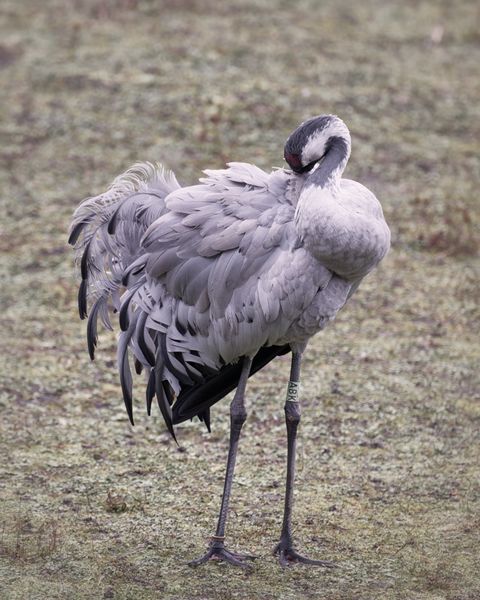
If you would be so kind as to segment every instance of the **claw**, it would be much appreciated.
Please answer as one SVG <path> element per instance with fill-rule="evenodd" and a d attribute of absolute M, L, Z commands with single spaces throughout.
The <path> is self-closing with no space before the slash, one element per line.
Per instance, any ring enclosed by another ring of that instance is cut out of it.
<path fill-rule="evenodd" d="M 281 542 L 274 548 L 273 554 L 279 556 L 279 561 L 281 566 L 284 567 L 290 566 L 295 563 L 309 564 L 329 568 L 335 568 L 339 566 L 336 563 L 325 560 L 317 560 L 311 559 L 300 554 L 289 545 L 286 545 Z"/>
<path fill-rule="evenodd" d="M 246 569 L 252 566 L 244 561 L 253 560 L 259 557 L 254 555 L 238 553 L 231 551 L 224 547 L 223 543 L 217 543 L 212 544 L 206 553 L 198 559 L 189 562 L 188 565 L 192 567 L 196 567 L 210 560 L 217 561 L 224 561 L 239 567 Z"/>

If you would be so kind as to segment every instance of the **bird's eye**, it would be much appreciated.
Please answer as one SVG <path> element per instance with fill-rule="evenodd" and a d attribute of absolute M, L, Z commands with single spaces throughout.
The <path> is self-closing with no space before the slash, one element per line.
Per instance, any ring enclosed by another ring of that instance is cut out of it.
<path fill-rule="evenodd" d="M 285 159 L 288 164 L 294 169 L 300 169 L 302 166 L 301 160 L 299 155 L 290 153 L 285 153 Z"/>

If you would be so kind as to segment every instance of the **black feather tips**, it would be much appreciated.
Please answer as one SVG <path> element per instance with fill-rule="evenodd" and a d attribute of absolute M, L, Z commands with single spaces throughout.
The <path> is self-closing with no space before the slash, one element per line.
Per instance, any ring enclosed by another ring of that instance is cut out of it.
<path fill-rule="evenodd" d="M 82 279 L 79 287 L 78 296 L 78 307 L 79 315 L 80 319 L 84 319 L 88 316 L 87 307 L 87 299 L 88 283 L 86 279 Z"/>
<path fill-rule="evenodd" d="M 98 313 L 100 305 L 100 303 L 104 300 L 99 298 L 92 307 L 90 314 L 88 318 L 87 329 L 87 344 L 89 355 L 91 360 L 94 360 L 95 350 L 98 341 L 97 324 Z M 85 306 L 85 317 L 86 315 L 86 304 Z"/>
<path fill-rule="evenodd" d="M 225 365 L 215 372 L 206 373 L 205 378 L 201 383 L 184 384 L 179 394 L 176 398 L 170 384 L 164 377 L 165 366 L 170 369 L 170 362 L 165 353 L 166 345 L 160 337 L 157 341 L 155 357 L 155 365 L 151 368 L 146 391 L 146 406 L 148 415 L 150 415 L 153 398 L 156 397 L 158 406 L 169 432 L 178 445 L 173 426 L 196 416 L 204 423 L 208 431 L 211 432 L 211 423 L 210 410 L 211 406 L 220 400 L 237 386 L 241 371 L 241 363 Z M 123 396 L 130 422 L 133 424 L 132 391 L 131 373 L 128 363 L 128 343 L 133 333 L 139 315 L 135 314 L 133 320 L 129 325 L 128 330 L 122 333 L 119 343 L 119 364 Z M 262 347 L 253 360 L 249 377 L 257 372 L 277 356 L 288 353 L 291 349 L 289 345 Z"/>
<path fill-rule="evenodd" d="M 173 394 L 168 383 L 162 380 L 163 375 L 164 365 L 161 345 L 159 344 L 157 348 L 156 364 L 154 370 L 155 376 L 155 394 L 157 398 L 157 403 L 161 412 L 168 430 L 175 441 L 178 445 L 173 426 L 172 411 L 171 405 L 173 401 Z"/>
<path fill-rule="evenodd" d="M 227 364 L 217 371 L 209 374 L 202 383 L 191 386 L 183 386 L 173 406 L 172 416 L 174 424 L 178 424 L 195 416 L 202 418 L 209 429 L 210 419 L 206 412 L 214 404 L 220 400 L 237 387 L 242 368 L 241 361 L 235 364 Z M 289 344 L 282 346 L 271 346 L 261 348 L 253 359 L 249 377 L 265 366 L 277 356 L 287 353 L 291 350 Z"/>

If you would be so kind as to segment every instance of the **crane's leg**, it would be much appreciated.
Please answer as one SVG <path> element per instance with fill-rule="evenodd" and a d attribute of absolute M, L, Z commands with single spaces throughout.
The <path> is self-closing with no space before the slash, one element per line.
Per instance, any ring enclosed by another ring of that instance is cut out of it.
<path fill-rule="evenodd" d="M 314 560 L 300 555 L 293 547 L 293 542 L 291 520 L 295 471 L 295 462 L 297 430 L 301 415 L 298 397 L 300 378 L 301 352 L 293 351 L 290 378 L 285 406 L 288 447 L 287 454 L 287 471 L 284 516 L 280 540 L 274 550 L 274 554 L 278 554 L 281 566 L 288 566 L 296 562 L 317 565 L 327 567 L 335 567 L 336 565 L 330 561 Z"/>
<path fill-rule="evenodd" d="M 245 568 L 249 566 L 244 560 L 252 560 L 258 557 L 252 555 L 236 553 L 227 549 L 224 544 L 226 521 L 236 459 L 238 445 L 241 429 L 247 417 L 244 400 L 245 390 L 252 362 L 250 358 L 244 357 L 242 366 L 242 370 L 236 391 L 230 407 L 230 441 L 223 495 L 216 532 L 212 537 L 209 548 L 205 555 L 198 559 L 190 562 L 189 566 L 197 566 L 210 560 L 221 560 Z"/>

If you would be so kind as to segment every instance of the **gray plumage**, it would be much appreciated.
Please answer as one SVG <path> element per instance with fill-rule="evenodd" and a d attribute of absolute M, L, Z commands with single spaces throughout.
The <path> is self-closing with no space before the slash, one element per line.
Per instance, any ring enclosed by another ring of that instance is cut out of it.
<path fill-rule="evenodd" d="M 197 415 L 210 431 L 210 406 L 237 387 L 231 406 L 231 437 L 223 499 L 216 533 L 205 556 L 190 564 L 198 565 L 214 557 L 242 567 L 253 557 L 228 551 L 223 541 L 239 435 L 246 416 L 244 397 L 247 378 L 281 353 L 292 352 L 289 390 L 285 406 L 288 440 L 287 481 L 282 535 L 275 550 L 283 566 L 296 562 L 332 566 L 329 561 L 313 561 L 294 551 L 291 532 L 296 433 L 300 415 L 298 396 L 301 357 L 309 338 L 327 325 L 389 249 L 390 235 L 379 202 L 367 188 L 356 182 L 341 177 L 350 155 L 350 133 L 339 117 L 328 115 L 309 119 L 293 132 L 285 144 L 284 155 L 289 167 L 267 173 L 250 164 L 232 162 L 223 170 L 207 170 L 197 185 L 181 188 L 173 174 L 158 165 L 138 164 L 116 179 L 107 193 L 85 200 L 74 214 L 69 240 L 75 247 L 82 280 L 79 291 L 79 314 L 84 319 L 90 306 L 87 335 L 89 353 L 93 360 L 97 339 L 97 318 L 110 329 L 109 305 L 117 311 L 121 330 L 118 343 L 118 365 L 123 395 L 128 415 L 133 424 L 132 376 L 129 358 L 133 356 L 136 372 L 147 371 L 146 402 L 149 415 L 154 396 L 170 433 L 175 437 L 174 425 Z"/>
<path fill-rule="evenodd" d="M 97 341 L 97 315 L 106 327 L 111 327 L 107 306 L 109 301 L 120 314 L 122 330 L 119 346 L 119 367 L 129 406 L 132 382 L 128 362 L 128 352 L 148 370 L 153 369 L 152 358 L 158 355 L 159 336 L 163 336 L 168 357 L 163 357 L 162 378 L 178 396 L 183 383 L 190 385 L 204 376 L 205 369 L 216 370 L 245 356 L 253 357 L 262 346 L 302 344 L 332 320 L 365 275 L 376 266 L 389 248 L 389 233 L 380 206 L 373 194 L 360 184 L 340 177 L 350 154 L 350 137 L 346 126 L 335 116 L 312 118 L 295 131 L 285 145 L 286 160 L 294 151 L 302 165 L 297 170 L 277 169 L 269 174 L 250 164 L 231 162 L 225 170 L 207 170 L 198 185 L 181 188 L 173 174 L 160 166 L 139 163 L 117 178 L 107 192 L 84 201 L 74 214 L 69 241 L 75 245 L 83 281 L 79 296 L 80 315 L 87 316 L 87 294 L 90 301 L 89 348 L 92 359 Z M 313 169 L 302 173 L 302 167 L 323 157 Z"/>

